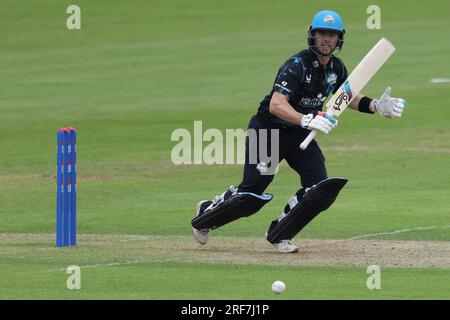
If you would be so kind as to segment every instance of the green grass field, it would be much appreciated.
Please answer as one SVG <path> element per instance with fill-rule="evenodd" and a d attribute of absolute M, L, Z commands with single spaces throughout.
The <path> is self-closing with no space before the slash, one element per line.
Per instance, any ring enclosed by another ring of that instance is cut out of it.
<path fill-rule="evenodd" d="M 0 11 L 3 32 L 0 51 L 0 299 L 450 299 L 450 83 L 431 84 L 430 78 L 450 78 L 448 63 L 450 20 L 435 16 L 450 9 L 450 4 L 439 0 L 403 2 L 378 1 L 382 14 L 382 30 L 367 30 L 367 1 L 249 1 L 77 0 L 81 10 L 81 30 L 68 31 L 66 7 L 74 1 L 42 0 L 37 4 L 22 0 L 5 0 Z M 318 138 L 325 155 L 329 175 L 351 179 L 333 206 L 317 218 L 293 240 L 305 250 L 299 254 L 279 257 L 262 238 L 271 220 L 279 215 L 287 200 L 298 188 L 298 176 L 284 164 L 267 191 L 276 197 L 257 214 L 214 231 L 209 245 L 200 247 L 191 236 L 190 224 L 197 201 L 215 196 L 231 184 L 240 184 L 242 165 L 174 165 L 171 161 L 171 132 L 180 127 L 193 132 L 194 121 L 203 120 L 203 128 L 245 128 L 263 96 L 269 92 L 276 72 L 285 59 L 306 46 L 305 30 L 315 12 L 328 8 L 341 12 L 347 33 L 341 56 L 350 71 L 381 36 L 389 37 L 398 50 L 366 87 L 363 93 L 378 98 L 389 84 L 394 96 L 404 97 L 408 102 L 403 118 L 392 120 L 347 111 L 332 134 Z M 55 189 L 56 129 L 68 125 L 78 129 L 78 246 L 74 248 L 54 248 L 56 194 Z M 67 290 L 65 267 L 81 266 L 82 290 Z M 382 289 L 368 291 L 366 267 L 372 264 L 381 266 Z M 284 280 L 288 287 L 284 295 L 275 296 L 270 289 L 273 280 Z"/>

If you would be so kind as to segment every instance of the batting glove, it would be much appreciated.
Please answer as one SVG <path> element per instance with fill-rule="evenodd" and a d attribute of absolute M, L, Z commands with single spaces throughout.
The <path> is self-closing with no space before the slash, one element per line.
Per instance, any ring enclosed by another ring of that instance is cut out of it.
<path fill-rule="evenodd" d="M 303 115 L 301 122 L 301 127 L 311 130 L 318 130 L 324 133 L 328 134 L 338 123 L 336 119 L 330 115 L 320 111 L 316 113 L 310 113 L 306 115 Z"/>
<path fill-rule="evenodd" d="M 387 88 L 379 100 L 375 99 L 372 102 L 372 109 L 377 112 L 381 115 L 387 118 L 400 118 L 404 110 L 406 103 L 405 99 L 400 98 L 396 98 L 390 97 L 391 87 L 387 87 Z"/>

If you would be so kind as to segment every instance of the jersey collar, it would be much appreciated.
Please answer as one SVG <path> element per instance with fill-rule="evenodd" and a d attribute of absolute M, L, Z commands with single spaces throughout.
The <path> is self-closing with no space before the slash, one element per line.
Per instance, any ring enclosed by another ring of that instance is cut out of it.
<path fill-rule="evenodd" d="M 319 61 L 318 60 L 317 53 L 315 52 L 310 48 L 309 47 L 307 51 L 312 61 L 312 64 L 314 68 L 318 68 L 320 65 Z M 330 58 L 329 62 L 327 64 L 324 69 L 331 68 L 333 68 L 333 56 L 334 58 L 333 54 Z"/>

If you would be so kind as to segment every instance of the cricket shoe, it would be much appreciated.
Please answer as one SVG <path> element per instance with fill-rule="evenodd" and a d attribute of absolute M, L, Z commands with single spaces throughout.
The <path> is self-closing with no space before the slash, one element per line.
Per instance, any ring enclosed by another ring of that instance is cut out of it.
<path fill-rule="evenodd" d="M 271 244 L 281 253 L 298 253 L 300 249 L 289 240 L 282 240 L 281 242 Z"/>
<path fill-rule="evenodd" d="M 281 240 L 280 242 L 276 243 L 270 243 L 281 253 L 297 253 L 299 252 L 299 248 L 290 241 L 292 240 Z M 266 234 L 266 240 L 267 238 L 267 232 Z"/>
<path fill-rule="evenodd" d="M 209 229 L 197 229 L 193 227 L 192 229 L 194 238 L 201 244 L 204 245 L 208 242 L 209 234 Z M 197 204 L 196 215 L 197 216 L 201 215 L 211 204 L 212 202 L 213 201 L 203 200 Z"/>

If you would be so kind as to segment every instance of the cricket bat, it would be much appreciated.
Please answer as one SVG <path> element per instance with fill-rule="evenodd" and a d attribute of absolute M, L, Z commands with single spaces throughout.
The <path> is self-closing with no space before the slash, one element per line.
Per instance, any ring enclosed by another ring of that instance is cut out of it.
<path fill-rule="evenodd" d="M 378 42 L 366 55 L 355 68 L 344 82 L 326 104 L 327 114 L 337 117 L 343 112 L 354 98 L 364 87 L 394 52 L 395 48 L 390 41 L 383 37 Z M 300 147 L 303 151 L 315 137 L 318 131 L 313 129 L 300 145 Z"/>

